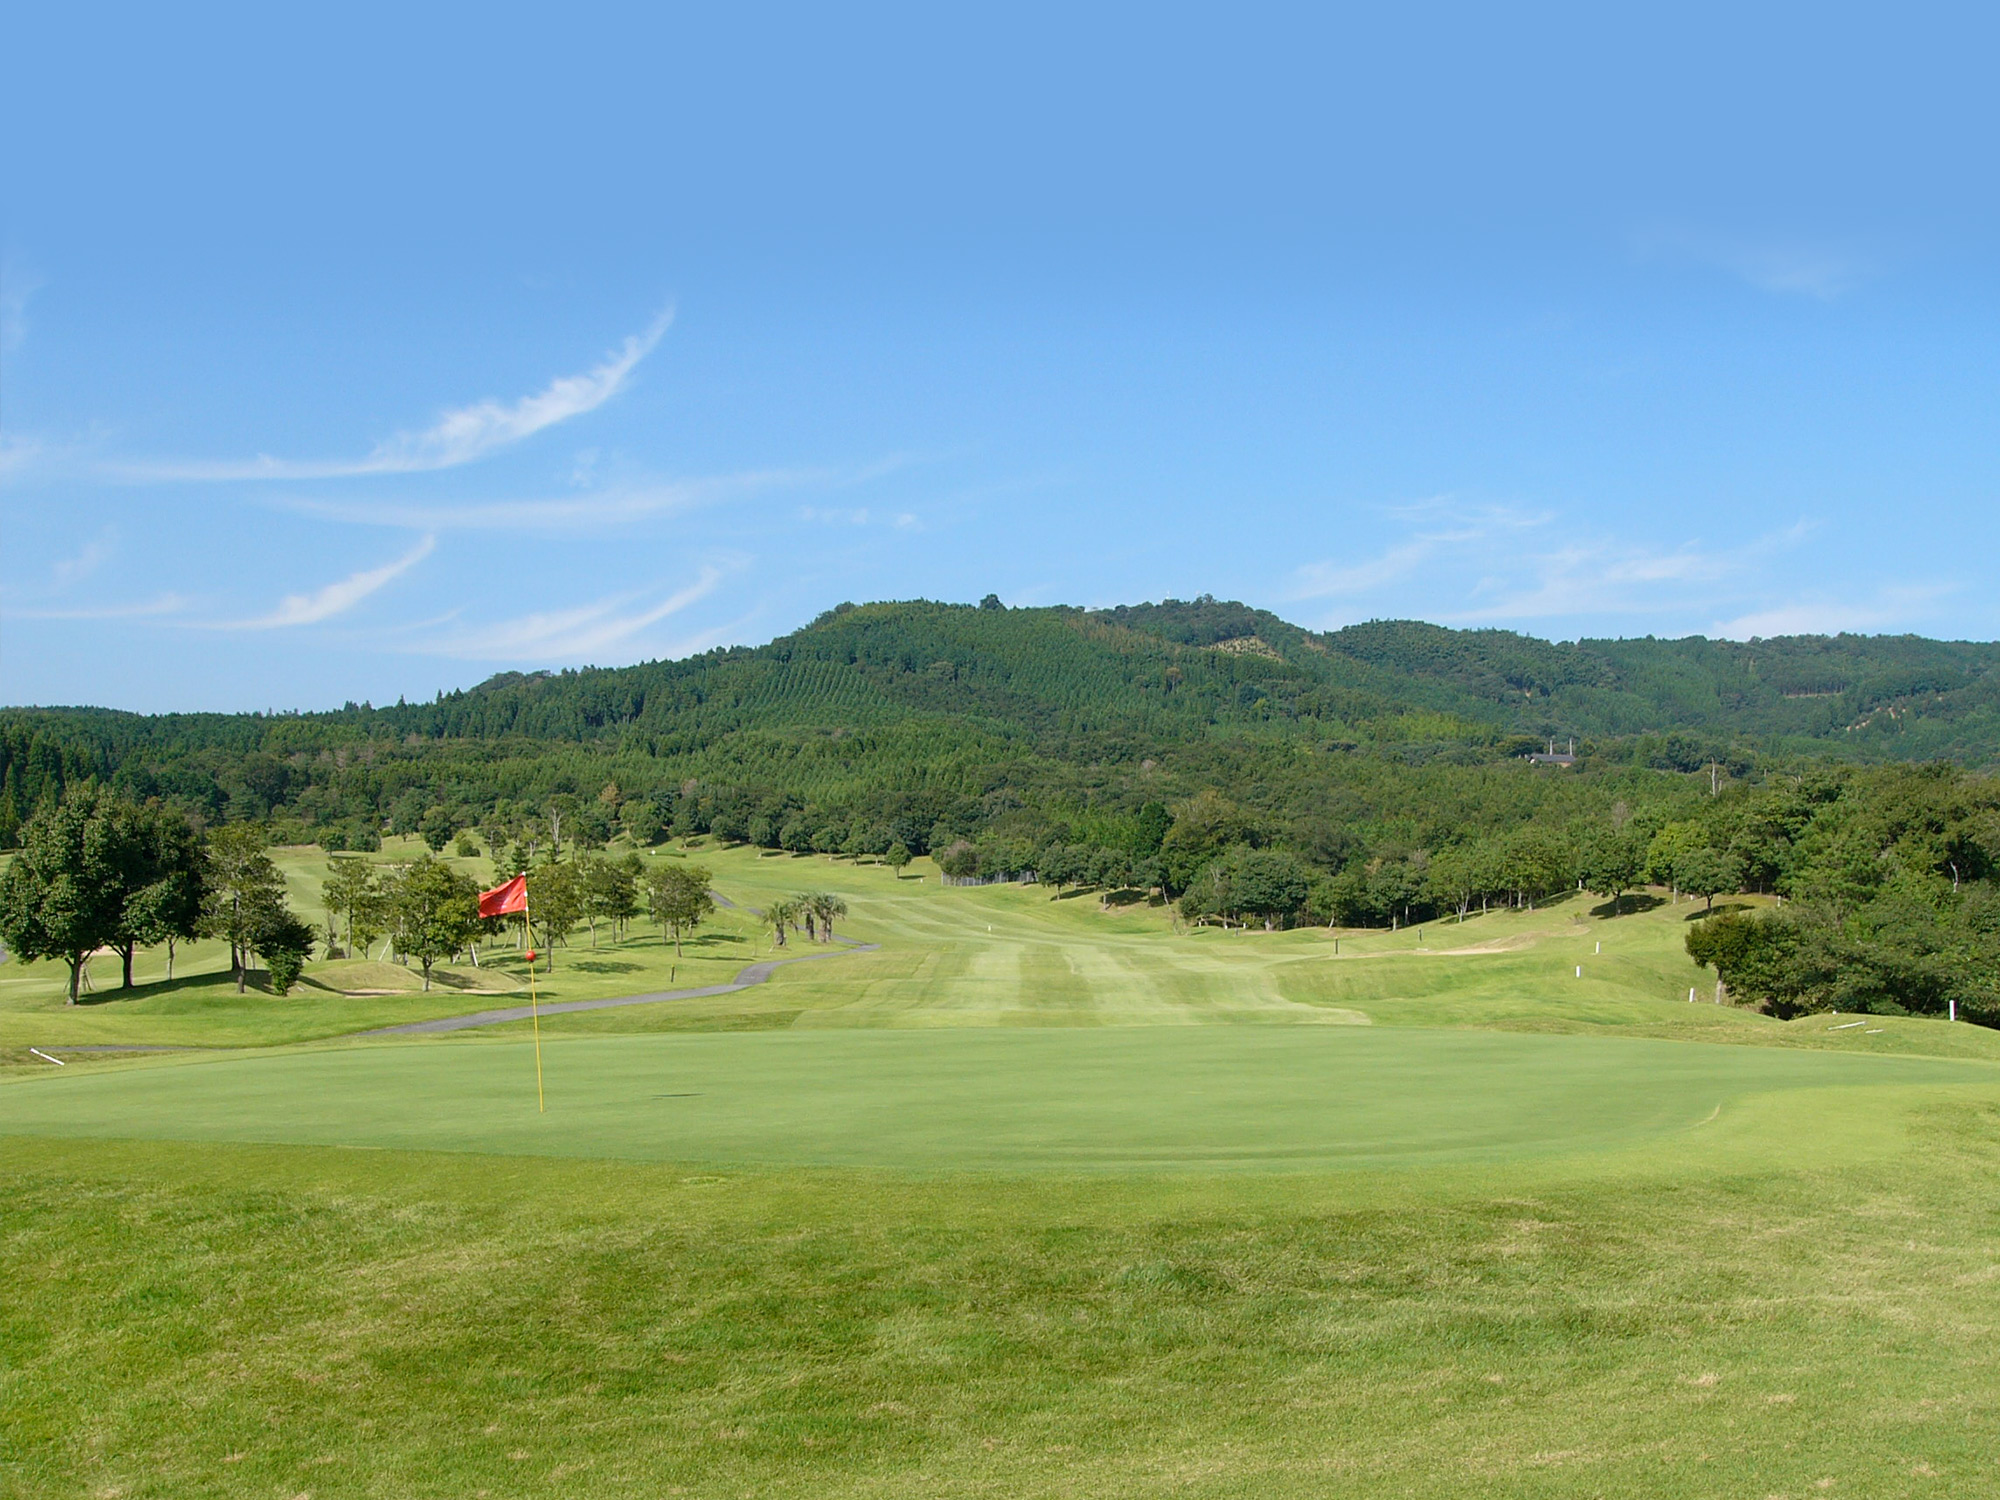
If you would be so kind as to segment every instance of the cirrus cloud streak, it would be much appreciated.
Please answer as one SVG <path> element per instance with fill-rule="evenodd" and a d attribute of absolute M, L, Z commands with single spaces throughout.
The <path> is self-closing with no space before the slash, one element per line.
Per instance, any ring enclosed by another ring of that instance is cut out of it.
<path fill-rule="evenodd" d="M 694 582 L 655 602 L 641 604 L 642 595 L 628 592 L 569 609 L 540 611 L 488 625 L 461 627 L 448 635 L 411 643 L 404 649 L 462 659 L 537 662 L 577 662 L 628 644 L 639 634 L 713 593 L 725 575 L 722 567 L 704 566 Z M 683 651 L 702 650 L 701 644 L 681 643 Z"/>
<path fill-rule="evenodd" d="M 163 460 L 105 465 L 102 473 L 129 482 L 201 481 L 290 481 L 423 473 L 459 467 L 600 407 L 621 391 L 635 368 L 656 346 L 673 320 L 668 309 L 646 331 L 631 336 L 589 371 L 557 378 L 541 391 L 508 403 L 489 398 L 444 412 L 431 426 L 415 432 L 400 433 L 377 445 L 367 457 L 351 460 L 294 460 L 261 455 L 249 460 L 201 461 Z"/>
<path fill-rule="evenodd" d="M 345 612 L 428 557 L 435 550 L 436 536 L 428 535 L 405 555 L 379 567 L 363 570 L 310 593 L 287 595 L 272 614 L 248 620 L 213 622 L 208 628 L 235 630 L 260 630 L 289 628 L 319 623 Z"/>

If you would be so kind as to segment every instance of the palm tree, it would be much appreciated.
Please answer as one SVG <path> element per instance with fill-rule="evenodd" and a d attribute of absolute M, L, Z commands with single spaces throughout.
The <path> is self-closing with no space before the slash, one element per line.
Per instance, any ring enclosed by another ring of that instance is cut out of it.
<path fill-rule="evenodd" d="M 828 892 L 815 892 L 809 898 L 810 907 L 819 920 L 823 940 L 830 942 L 834 939 L 833 925 L 835 917 L 844 917 L 848 911 L 845 901 L 836 894 Z"/>
<path fill-rule="evenodd" d="M 791 899 L 778 899 L 771 902 L 764 912 L 764 920 L 774 928 L 774 946 L 785 946 L 787 927 L 793 923 L 797 915 L 797 904 Z"/>
<path fill-rule="evenodd" d="M 791 908 L 791 918 L 795 925 L 802 926 L 810 940 L 818 941 L 817 922 L 819 916 L 815 892 L 798 892 L 787 902 Z"/>

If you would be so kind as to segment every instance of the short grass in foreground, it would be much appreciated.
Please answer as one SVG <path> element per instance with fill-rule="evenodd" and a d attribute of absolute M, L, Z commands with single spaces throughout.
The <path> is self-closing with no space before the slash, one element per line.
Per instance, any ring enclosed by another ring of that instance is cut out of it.
<path fill-rule="evenodd" d="M 25 1497 L 388 1496 L 1012 1497 L 1291 1496 L 1959 1496 L 2000 1492 L 2000 1299 L 1991 1186 L 2000 1167 L 2000 1091 L 1984 1087 L 1788 1093 L 1753 1145 L 1710 1157 L 1684 1136 L 1593 1162 L 1322 1175 L 952 1178 L 799 1170 L 749 1172 L 375 1151 L 10 1140 L 0 1234 L 0 1494 Z"/>
<path fill-rule="evenodd" d="M 841 889 L 872 952 L 795 967 L 742 994 L 560 1016 L 545 1024 L 552 1112 L 536 1115 L 524 1025 L 415 1042 L 336 1042 L 345 1030 L 492 1005 L 493 994 L 236 996 L 214 976 L 65 1013 L 47 973 L 0 971 L 0 1045 L 47 1040 L 302 1047 L 16 1070 L 0 1101 L 0 1497 L 800 1496 L 1914 1496 L 2000 1493 L 2000 1084 L 1995 1033 L 1914 1020 L 1785 1022 L 1686 1000 L 1685 904 L 1605 920 L 1580 901 L 1395 935 L 1173 932 L 1166 914 L 1014 887 L 945 890 L 870 867 L 708 850 L 722 892 L 746 907 L 800 886 Z M 649 932 L 591 953 L 582 937 L 558 957 L 561 999 L 664 987 L 672 951 Z M 721 916 L 704 973 L 732 972 L 769 943 L 743 912 Z"/>

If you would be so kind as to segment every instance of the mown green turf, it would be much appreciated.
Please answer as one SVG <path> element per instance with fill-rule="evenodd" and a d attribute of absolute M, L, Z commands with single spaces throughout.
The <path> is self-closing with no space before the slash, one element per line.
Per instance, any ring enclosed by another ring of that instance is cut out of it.
<path fill-rule="evenodd" d="M 550 1113 L 536 1114 L 526 1025 L 417 1041 L 337 1042 L 344 1030 L 490 1006 L 493 995 L 237 997 L 214 974 L 65 1012 L 50 967 L 1 971 L 0 1231 L 0 1497 L 151 1497 L 884 1496 L 1922 1496 L 2000 1494 L 2000 1036 L 1912 1018 L 1778 1020 L 1686 999 L 1685 903 L 1607 919 L 1584 902 L 1385 934 L 1181 932 L 1160 908 L 1114 911 L 1033 888 L 946 889 L 853 864 L 704 850 L 722 892 L 746 906 L 800 887 L 840 889 L 853 910 L 842 934 L 884 946 L 790 969 L 742 994 L 559 1016 L 545 1023 Z M 672 951 L 648 932 L 591 953 L 582 934 L 559 954 L 552 999 L 663 987 Z M 50 1067 L 20 1050 L 29 1042 L 120 1040 L 280 1048 Z M 769 946 L 748 915 L 725 913 L 680 980 L 713 981 Z M 286 856 L 301 905 L 310 900 L 309 856 Z"/>
<path fill-rule="evenodd" d="M 335 1050 L 159 1064 L 128 1071 L 45 1076 L 0 1087 L 0 1133 L 311 1144 L 779 1165 L 839 1165 L 933 1172 L 1328 1167 L 1340 1165 L 1486 1160 L 1627 1146 L 1664 1135 L 1729 1132 L 1719 1118 L 1749 1096 L 1773 1090 L 2000 1080 L 1992 1064 L 1842 1057 L 1656 1042 L 1331 1026 L 1316 1028 L 1123 1028 L 1078 1034 L 1049 1030 L 714 1034 L 572 1041 L 544 1048 L 549 1113 L 537 1113 L 533 1052 L 523 1044 L 445 1046 L 386 1042 Z"/>
<path fill-rule="evenodd" d="M 935 1179 L 833 1171 L 756 1172 L 316 1149 L 11 1140 L 0 1256 L 0 1494 L 42 1497 L 366 1496 L 1047 1497 L 1896 1497 L 1994 1494 L 2000 1476 L 2000 1309 L 1991 1186 L 2000 1163 L 2000 1095 L 1961 1087 L 1875 1095 L 1862 1112 L 1768 1116 L 1763 1163 L 1713 1161 L 1684 1138 L 1567 1178 L 1546 1164 L 1304 1176 Z"/>
<path fill-rule="evenodd" d="M 882 866 L 711 848 L 646 854 L 646 859 L 697 858 L 715 870 L 717 889 L 739 906 L 722 910 L 681 955 L 642 922 L 620 943 L 576 932 L 538 986 L 551 1003 L 719 983 L 775 950 L 749 909 L 802 887 L 838 890 L 851 906 L 841 936 L 881 944 L 881 950 L 783 970 L 770 986 L 720 998 L 564 1016 L 546 1023 L 552 1034 L 629 1034 L 640 1031 L 879 1027 L 1081 1027 L 1346 1021 L 1513 1030 L 1603 1032 L 1879 1053 L 1930 1053 L 2000 1058 L 2000 1033 L 1903 1018 L 1835 1034 L 1815 1019 L 1789 1025 L 1751 1012 L 1706 1003 L 1713 981 L 1686 958 L 1681 939 L 1699 907 L 1683 902 L 1614 917 L 1576 896 L 1532 912 L 1501 911 L 1398 933 L 1178 931 L 1168 910 L 1141 905 L 1105 911 L 1097 897 L 1014 886 L 942 888 L 925 861 L 923 878 L 898 878 Z M 489 994 L 441 983 L 430 995 L 344 996 L 319 982 L 345 983 L 351 964 L 314 965 L 292 997 L 233 993 L 218 944 L 182 953 L 177 984 L 158 984 L 163 955 L 144 956 L 135 993 L 117 991 L 115 963 L 98 959 L 93 1004 L 64 1008 L 59 965 L 0 966 L 0 1063 L 31 1046 L 122 1043 L 237 1047 L 292 1043 L 500 1004 Z M 324 855 L 279 851 L 300 908 L 313 916 Z M 479 983 L 523 985 L 524 968 L 506 944 L 486 947 Z M 777 956 L 827 951 L 796 936 Z M 461 861 L 478 877 L 483 861 Z M 1692 986 L 1705 1003 L 1685 1003 Z"/>

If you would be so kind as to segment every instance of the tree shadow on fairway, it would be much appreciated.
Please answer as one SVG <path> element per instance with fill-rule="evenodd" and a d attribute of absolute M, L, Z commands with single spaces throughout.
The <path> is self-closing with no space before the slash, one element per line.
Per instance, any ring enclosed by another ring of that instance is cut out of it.
<path fill-rule="evenodd" d="M 1589 915 L 1602 919 L 1607 919 L 1651 911 L 1665 904 L 1664 898 L 1645 892 L 1626 892 L 1591 909 Z"/>
<path fill-rule="evenodd" d="M 163 979 L 136 984 L 129 989 L 120 988 L 115 979 L 104 988 L 83 991 L 76 1002 L 79 1008 L 170 997 L 182 991 L 228 985 L 233 994 L 234 982 L 232 976 L 225 971 L 176 976 L 173 980 Z M 294 997 L 303 991 L 337 998 L 343 993 L 302 975 L 291 987 Z M 245 990 L 267 995 L 271 994 L 268 977 L 263 971 L 252 970 L 247 977 Z"/>
<path fill-rule="evenodd" d="M 1689 913 L 1683 920 L 1687 922 L 1694 922 L 1702 920 L 1712 915 L 1721 915 L 1727 913 L 1749 912 L 1753 909 L 1749 902 L 1738 901 L 1719 901 L 1710 908 L 1699 908 Z"/>
<path fill-rule="evenodd" d="M 625 973 L 638 971 L 642 966 L 637 963 L 627 961 L 600 959 L 571 959 L 566 966 L 569 970 L 591 973 Z"/>
<path fill-rule="evenodd" d="M 747 941 L 743 935 L 735 933 L 714 932 L 697 934 L 683 939 L 683 948 L 689 950 L 705 950 L 721 945 L 740 947 Z"/>
<path fill-rule="evenodd" d="M 1118 908 L 1143 904 L 1151 904 L 1152 899 L 1151 892 L 1134 888 L 1122 888 L 1106 893 L 1103 898 L 1103 902 L 1107 907 Z"/>

